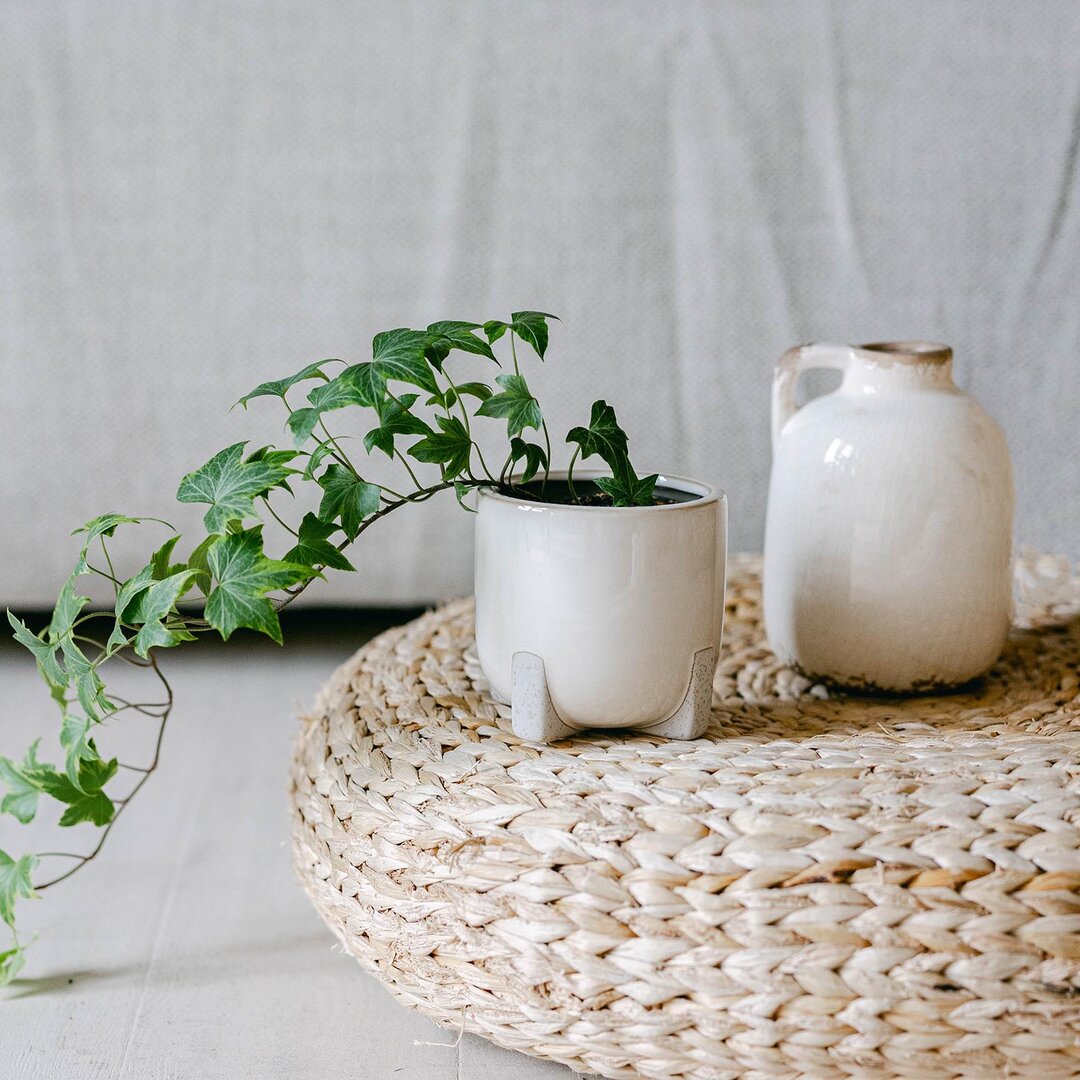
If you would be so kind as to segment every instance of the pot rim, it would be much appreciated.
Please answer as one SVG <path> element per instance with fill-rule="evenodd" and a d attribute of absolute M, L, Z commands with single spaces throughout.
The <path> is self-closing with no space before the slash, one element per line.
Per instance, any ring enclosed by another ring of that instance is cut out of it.
<path fill-rule="evenodd" d="M 546 503 L 523 499 L 507 495 L 488 487 L 476 488 L 479 498 L 508 503 L 533 512 L 559 512 L 621 514 L 633 514 L 682 511 L 726 501 L 726 493 L 718 487 L 695 479 L 658 472 L 657 486 L 671 488 L 697 497 L 689 501 L 659 505 L 622 507 L 604 506 L 588 506 L 560 503 Z M 574 479 L 589 480 L 610 475 L 610 470 L 592 468 L 574 469 Z M 567 470 L 551 470 L 549 478 L 555 480 L 566 480 Z"/>

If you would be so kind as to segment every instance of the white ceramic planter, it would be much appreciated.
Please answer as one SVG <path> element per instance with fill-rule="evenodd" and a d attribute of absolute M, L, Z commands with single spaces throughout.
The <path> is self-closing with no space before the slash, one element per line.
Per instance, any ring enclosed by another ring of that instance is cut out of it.
<path fill-rule="evenodd" d="M 587 728 L 635 727 L 676 738 L 697 737 L 708 723 L 712 679 L 721 638 L 726 554 L 726 499 L 710 485 L 675 477 L 662 477 L 657 485 L 695 495 L 692 501 L 659 506 L 622 508 L 546 504 L 517 499 L 489 490 L 480 490 L 476 528 L 476 634 L 478 659 L 497 699 L 512 704 L 514 732 L 541 742 Z M 587 480 L 604 472 L 575 470 L 575 479 Z"/>
<path fill-rule="evenodd" d="M 812 675 L 856 687 L 909 691 L 965 682 L 988 670 L 1002 650 L 1010 620 L 1013 492 L 1010 458 L 1003 433 L 974 400 L 952 383 L 950 349 L 927 342 L 900 342 L 869 346 L 811 345 L 789 350 L 778 366 L 774 383 L 773 418 L 774 453 L 765 539 L 764 616 L 770 643 L 780 657 Z M 840 368 L 844 373 L 840 388 L 795 410 L 794 383 L 802 370 L 817 367 Z"/>

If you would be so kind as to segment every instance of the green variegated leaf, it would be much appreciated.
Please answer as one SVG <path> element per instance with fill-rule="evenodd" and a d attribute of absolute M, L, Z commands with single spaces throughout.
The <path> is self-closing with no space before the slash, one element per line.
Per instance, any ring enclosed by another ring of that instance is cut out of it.
<path fill-rule="evenodd" d="M 314 514 L 308 512 L 303 519 L 300 526 L 296 545 L 283 556 L 285 562 L 312 567 L 329 567 L 346 571 L 352 571 L 356 569 L 334 544 L 329 542 L 328 537 L 341 528 L 336 522 L 322 520 Z"/>
<path fill-rule="evenodd" d="M 484 400 L 477 410 L 477 415 L 507 419 L 508 434 L 512 436 L 520 435 L 525 428 L 539 429 L 542 422 L 542 416 L 538 400 L 530 393 L 524 377 L 514 374 L 502 374 L 495 379 L 503 391 Z"/>
<path fill-rule="evenodd" d="M 263 396 L 277 396 L 285 399 L 286 392 L 294 385 L 302 381 L 318 378 L 324 379 L 328 378 L 322 370 L 324 364 L 341 362 L 336 360 L 325 360 L 309 364 L 295 374 L 286 378 L 263 383 L 240 399 L 236 404 L 246 406 L 249 401 L 255 398 Z"/>
<path fill-rule="evenodd" d="M 160 580 L 170 576 L 183 568 L 182 564 L 171 564 L 171 557 L 174 549 L 180 538 L 180 534 L 173 534 L 151 557 L 149 565 L 153 579 Z"/>
<path fill-rule="evenodd" d="M 75 621 L 81 611 L 89 601 L 89 597 L 77 595 L 75 591 L 75 576 L 73 575 L 62 588 L 54 608 L 48 630 L 48 639 L 53 642 L 60 642 L 70 636 Z"/>
<path fill-rule="evenodd" d="M 409 448 L 408 454 L 422 462 L 440 464 L 447 479 L 453 479 L 468 469 L 473 444 L 467 431 L 459 419 L 440 416 L 436 418 L 441 431 L 432 433 Z"/>
<path fill-rule="evenodd" d="M 659 476 L 655 474 L 641 478 L 637 477 L 627 461 L 624 473 L 621 469 L 621 475 L 609 477 L 599 477 L 595 479 L 596 486 L 612 497 L 614 506 L 652 505 L 654 501 L 654 489 Z"/>
<path fill-rule="evenodd" d="M 22 823 L 29 823 L 35 816 L 41 790 L 40 775 L 43 768 L 53 769 L 37 761 L 36 754 L 40 740 L 35 740 L 26 753 L 22 763 L 17 763 L 5 757 L 0 757 L 0 779 L 4 784 L 6 791 L 0 803 L 0 813 L 10 813 Z"/>
<path fill-rule="evenodd" d="M 139 619 L 134 620 L 142 624 L 133 641 L 134 652 L 145 659 L 152 648 L 168 648 L 195 637 L 185 627 L 175 608 L 178 598 L 185 592 L 196 572 L 189 569 L 184 569 L 167 578 L 153 583 L 139 599 Z"/>
<path fill-rule="evenodd" d="M 87 558 L 89 550 L 94 541 L 101 537 L 111 537 L 120 524 L 139 524 L 139 519 L 112 513 L 103 515 L 93 519 L 75 531 L 72 535 L 86 534 L 71 577 L 86 573 L 88 569 Z"/>
<path fill-rule="evenodd" d="M 482 402 L 490 398 L 493 394 L 491 388 L 486 384 L 478 382 L 467 382 L 465 383 L 457 384 L 456 389 L 458 397 L 471 396 Z"/>
<path fill-rule="evenodd" d="M 152 564 L 148 564 L 135 575 L 123 582 L 118 590 L 114 607 L 118 622 L 125 622 L 129 625 L 143 622 L 141 603 L 143 597 L 154 581 L 154 568 Z"/>
<path fill-rule="evenodd" d="M 400 328 L 375 335 L 373 342 L 373 361 L 376 371 L 386 380 L 396 380 L 405 382 L 430 393 L 437 393 L 439 389 L 426 355 L 432 337 L 427 332 Z"/>
<path fill-rule="evenodd" d="M 318 481 L 324 492 L 317 517 L 326 522 L 340 521 L 343 531 L 350 541 L 355 538 L 364 519 L 378 510 L 381 494 L 381 488 L 362 479 L 344 466 L 333 464 L 327 468 Z"/>
<path fill-rule="evenodd" d="M 113 802 L 103 791 L 104 786 L 117 773 L 118 763 L 116 758 L 106 761 L 95 754 L 94 758 L 81 762 L 78 775 L 78 784 L 72 783 L 70 779 L 47 766 L 42 769 L 40 781 L 41 790 L 61 802 L 66 803 L 67 807 L 58 824 L 67 827 L 86 821 L 102 827 L 113 818 L 115 810 Z"/>
<path fill-rule="evenodd" d="M 315 472 L 325 458 L 334 452 L 334 444 L 329 438 L 317 444 L 310 453 L 302 477 L 306 481 L 315 480 Z"/>
<path fill-rule="evenodd" d="M 510 444 L 511 465 L 516 465 L 518 461 L 525 459 L 526 465 L 520 478 L 520 483 L 528 483 L 537 473 L 542 468 L 546 470 L 549 464 L 545 450 L 539 445 L 528 443 L 519 438 L 512 438 Z"/>
<path fill-rule="evenodd" d="M 393 458 L 395 445 L 394 440 L 397 435 L 422 435 L 431 433 L 432 429 L 422 420 L 409 412 L 419 395 L 411 394 L 403 394 L 393 397 L 389 397 L 380 404 L 378 411 L 380 425 L 365 435 L 364 446 L 369 454 L 376 448 L 381 450 L 389 457 Z"/>
<path fill-rule="evenodd" d="M 287 427 L 293 436 L 295 445 L 300 448 L 311 436 L 320 419 L 321 414 L 319 409 L 304 407 L 291 412 L 286 423 Z"/>
<path fill-rule="evenodd" d="M 254 500 L 282 482 L 295 471 L 275 462 L 259 460 L 243 461 L 244 442 L 240 442 L 216 454 L 206 465 L 184 477 L 176 494 L 179 502 L 211 504 L 203 520 L 209 533 L 225 533 L 230 522 L 241 522 L 247 518 L 256 516 Z"/>
<path fill-rule="evenodd" d="M 480 324 L 456 321 L 442 321 L 431 324 L 427 329 L 433 340 L 429 348 L 428 359 L 441 371 L 442 362 L 450 351 L 455 349 L 483 356 L 493 360 L 497 360 L 489 344 L 477 336 L 474 331 L 481 328 Z"/>
<path fill-rule="evenodd" d="M 62 719 L 59 740 L 65 755 L 65 771 L 69 779 L 77 785 L 81 762 L 98 758 L 89 738 L 90 719 L 66 709 Z"/>
<path fill-rule="evenodd" d="M 191 553 L 188 559 L 188 568 L 196 573 L 193 581 L 196 587 L 202 592 L 204 596 L 208 596 L 212 585 L 209 561 L 209 552 L 221 538 L 217 535 L 211 535 L 203 539 Z"/>
<path fill-rule="evenodd" d="M 94 665 L 85 654 L 73 637 L 69 636 L 62 640 L 61 647 L 67 672 L 74 685 L 79 703 L 90 721 L 94 723 L 100 722 L 104 715 L 114 709 L 113 703 L 106 698 L 104 684 Z"/>
<path fill-rule="evenodd" d="M 0 918 L 10 926 L 14 927 L 14 909 L 16 901 L 21 898 L 31 898 L 36 895 L 31 882 L 31 875 L 39 860 L 33 855 L 25 855 L 16 860 L 0 849 Z"/>
<path fill-rule="evenodd" d="M 501 338 L 511 326 L 507 323 L 500 320 L 491 320 L 484 323 L 482 328 L 490 344 Z"/>
<path fill-rule="evenodd" d="M 13 638 L 34 655 L 40 673 L 51 689 L 66 689 L 69 681 L 66 672 L 60 664 L 58 656 L 59 644 L 54 641 L 48 642 L 33 634 L 26 625 L 8 609 L 7 616 L 13 631 Z"/>
<path fill-rule="evenodd" d="M 612 497 L 615 506 L 648 505 L 652 503 L 656 476 L 638 478 L 629 461 L 627 436 L 618 424 L 614 410 L 603 399 L 593 403 L 589 428 L 575 427 L 567 434 L 567 442 L 578 443 L 582 458 L 599 455 L 614 473 L 611 478 L 598 478 L 595 484 Z"/>
<path fill-rule="evenodd" d="M 308 397 L 310 404 L 322 413 L 354 405 L 364 407 L 376 407 L 385 395 L 385 382 L 374 363 L 365 362 L 345 369 L 336 378 L 312 391 Z"/>
<path fill-rule="evenodd" d="M 209 549 L 208 560 L 214 583 L 206 604 L 205 616 L 226 641 L 237 628 L 246 627 L 265 634 L 280 644 L 282 639 L 279 619 L 273 603 L 266 597 L 268 593 L 304 582 L 315 575 L 312 568 L 269 559 L 263 553 L 260 527 L 224 536 Z"/>
<path fill-rule="evenodd" d="M 532 347 L 543 361 L 549 339 L 549 332 L 546 320 L 551 319 L 558 321 L 557 317 L 547 313 L 532 311 L 522 311 L 512 313 L 511 328 L 516 335 Z"/>
<path fill-rule="evenodd" d="M 10 948 L 0 952 L 0 986 L 7 985 L 15 978 L 25 965 L 25 950 L 20 944 L 16 943 Z"/>
<path fill-rule="evenodd" d="M 578 443 L 582 458 L 586 459 L 597 454 L 614 470 L 627 456 L 628 441 L 625 432 L 619 427 L 614 409 L 603 400 L 599 400 L 593 403 L 589 427 L 574 427 L 568 434 L 566 439 L 567 443 Z"/>
<path fill-rule="evenodd" d="M 469 513 L 474 513 L 478 512 L 474 508 L 467 505 L 464 501 L 465 496 L 475 489 L 476 485 L 460 481 L 455 481 L 454 487 L 457 500 L 460 506 Z"/>

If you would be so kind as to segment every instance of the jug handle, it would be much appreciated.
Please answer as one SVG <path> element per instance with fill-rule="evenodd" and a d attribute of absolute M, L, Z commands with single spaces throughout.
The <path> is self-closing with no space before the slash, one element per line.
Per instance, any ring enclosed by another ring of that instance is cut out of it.
<path fill-rule="evenodd" d="M 796 346 L 786 351 L 776 365 L 773 381 L 771 415 L 772 447 L 775 452 L 785 427 L 798 408 L 795 401 L 797 379 L 802 372 L 817 368 L 827 368 L 845 370 L 856 354 L 851 346 L 827 343 L 818 343 Z"/>

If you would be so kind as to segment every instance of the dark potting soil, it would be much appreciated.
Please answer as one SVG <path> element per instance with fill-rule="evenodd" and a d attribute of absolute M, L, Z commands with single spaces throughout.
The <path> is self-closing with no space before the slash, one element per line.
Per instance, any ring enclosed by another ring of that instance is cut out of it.
<path fill-rule="evenodd" d="M 515 485 L 512 490 L 503 489 L 505 493 L 521 499 L 543 503 L 565 505 L 580 505 L 590 507 L 613 507 L 613 499 L 589 480 L 578 480 L 574 482 L 575 499 L 567 482 L 562 479 L 551 479 L 543 486 L 541 480 L 533 480 L 524 485 Z M 654 490 L 653 505 L 661 506 L 698 500 L 699 496 L 672 488 L 657 486 Z"/>

